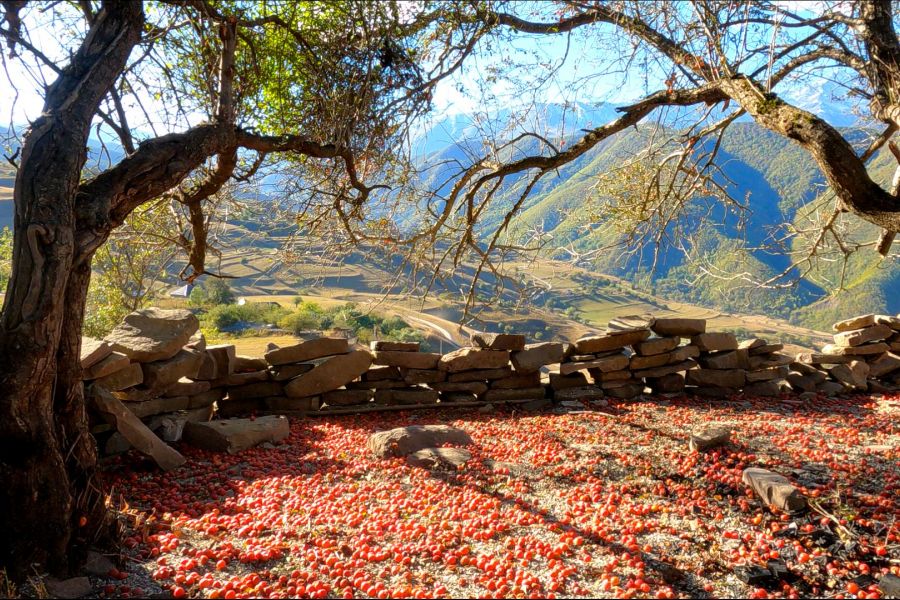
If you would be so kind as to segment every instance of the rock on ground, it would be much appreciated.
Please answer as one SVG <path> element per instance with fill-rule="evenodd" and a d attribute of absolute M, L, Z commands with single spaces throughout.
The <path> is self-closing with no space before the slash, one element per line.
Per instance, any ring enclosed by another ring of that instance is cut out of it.
<path fill-rule="evenodd" d="M 472 443 L 471 437 L 463 430 L 445 425 L 413 425 L 385 431 L 376 432 L 369 437 L 367 444 L 368 449 L 378 458 L 403 457 L 426 448 L 433 448 L 448 444 L 467 445 Z"/>
<path fill-rule="evenodd" d="M 232 419 L 199 423 L 187 423 L 184 428 L 183 438 L 187 443 L 202 449 L 233 454 L 265 442 L 275 443 L 287 438 L 290 434 L 289 420 L 285 417 L 272 415 L 253 419 Z"/>
<path fill-rule="evenodd" d="M 728 428 L 722 427 L 707 427 L 692 433 L 689 442 L 689 446 L 691 450 L 703 451 L 724 445 L 728 443 L 730 439 L 730 432 Z"/>
<path fill-rule="evenodd" d="M 462 466 L 472 458 L 472 454 L 467 450 L 459 448 L 426 448 L 409 454 L 406 458 L 408 464 L 415 467 L 457 469 Z"/>
<path fill-rule="evenodd" d="M 807 505 L 806 499 L 798 489 L 794 487 L 786 477 L 765 469 L 752 467 L 743 470 L 742 481 L 751 488 L 765 503 L 785 512 L 796 512 L 805 509 Z"/>

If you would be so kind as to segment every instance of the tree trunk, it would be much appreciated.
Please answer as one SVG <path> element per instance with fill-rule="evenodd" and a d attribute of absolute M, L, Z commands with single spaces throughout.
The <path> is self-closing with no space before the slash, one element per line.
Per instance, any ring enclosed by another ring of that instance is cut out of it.
<path fill-rule="evenodd" d="M 76 246 L 76 195 L 86 157 L 86 148 L 91 122 L 100 102 L 120 74 L 140 34 L 143 18 L 140 2 L 105 2 L 81 47 L 47 91 L 43 114 L 31 127 L 23 145 L 14 191 L 15 207 L 13 269 L 0 318 L 0 458 L 0 567 L 19 580 L 42 568 L 64 575 L 83 555 L 88 533 L 101 525 L 101 491 L 94 485 L 96 453 L 86 422 L 79 355 L 83 311 L 90 275 L 90 254 L 81 254 Z"/>

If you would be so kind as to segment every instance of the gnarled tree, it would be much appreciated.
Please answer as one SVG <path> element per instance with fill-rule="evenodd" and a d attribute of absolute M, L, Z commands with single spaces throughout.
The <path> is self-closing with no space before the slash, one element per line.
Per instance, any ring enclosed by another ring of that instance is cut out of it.
<path fill-rule="evenodd" d="M 454 69 L 470 50 L 476 26 L 443 27 L 436 16 L 453 14 L 453 7 L 430 13 L 427 6 L 355 1 L 321 3 L 188 1 L 39 3 L 5 0 L 0 5 L 0 33 L 11 60 L 27 65 L 33 74 L 53 80 L 45 89 L 34 83 L 44 100 L 42 112 L 27 128 L 20 146 L 10 159 L 16 164 L 13 265 L 0 320 L 0 493 L 0 566 L 21 578 L 38 565 L 62 574 L 78 563 L 103 523 L 104 491 L 96 476 L 96 448 L 87 426 L 79 357 L 83 316 L 94 253 L 137 207 L 151 201 L 170 201 L 189 224 L 178 241 L 190 254 L 183 278 L 190 282 L 207 272 L 208 201 L 229 181 L 245 181 L 272 164 L 291 163 L 298 178 L 314 183 L 336 213 L 348 215 L 378 188 L 365 182 L 398 158 L 394 151 L 412 119 L 428 108 L 434 84 Z M 115 139 L 123 152 L 105 152 L 106 161 L 86 161 L 93 126 L 100 144 Z"/>

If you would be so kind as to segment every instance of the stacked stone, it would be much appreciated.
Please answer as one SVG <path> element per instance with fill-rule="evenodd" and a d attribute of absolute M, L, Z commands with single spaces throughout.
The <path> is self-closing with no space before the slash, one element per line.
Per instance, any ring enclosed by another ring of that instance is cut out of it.
<path fill-rule="evenodd" d="M 632 359 L 630 366 L 635 377 L 642 379 L 653 393 L 675 393 L 684 392 L 686 377 L 697 365 L 696 359 L 700 354 L 700 348 L 692 341 L 698 336 L 706 335 L 706 319 L 674 318 L 655 318 L 650 325 L 651 330 L 656 336 L 634 346 L 636 354 Z M 689 340 L 687 344 L 681 344 L 685 340 Z"/>
<path fill-rule="evenodd" d="M 542 400 L 546 397 L 546 390 L 542 381 L 541 368 L 561 362 L 564 352 L 563 343 L 551 342 L 527 344 L 524 336 L 517 334 L 495 334 L 484 333 L 473 335 L 471 344 L 479 350 L 468 353 L 477 356 L 488 351 L 493 354 L 506 352 L 509 356 L 509 361 L 506 366 L 500 367 L 493 372 L 485 373 L 488 390 L 478 395 L 478 399 L 487 403 L 512 403 Z M 502 356 L 497 355 L 496 364 L 502 363 Z M 459 379 L 465 371 L 458 371 L 455 376 Z M 452 373 L 448 378 L 453 379 Z"/>
<path fill-rule="evenodd" d="M 586 379 L 585 372 L 589 375 L 596 391 L 592 393 L 599 397 L 603 394 L 618 398 L 632 398 L 642 393 L 645 385 L 642 380 L 633 376 L 629 365 L 634 354 L 633 345 L 642 343 L 651 336 L 648 320 L 638 317 L 624 317 L 611 320 L 605 334 L 586 336 L 578 339 L 569 348 L 564 361 L 560 366 L 558 379 L 569 378 Z M 586 394 L 590 392 L 589 386 L 582 388 L 569 388 L 578 391 L 564 392 L 575 396 L 579 393 Z"/>
<path fill-rule="evenodd" d="M 224 391 L 222 387 L 213 388 L 208 382 L 195 382 L 207 359 L 205 341 L 198 332 L 199 322 L 190 311 L 148 308 L 131 313 L 103 341 L 82 338 L 82 365 L 90 396 L 104 395 L 104 406 L 122 406 L 148 429 L 140 434 L 146 439 L 152 433 L 169 442 L 180 440 L 186 422 L 208 421 L 213 414 L 215 402 L 221 398 Z M 95 429 L 106 453 L 126 451 L 133 444 L 120 432 L 112 432 L 110 428 L 97 423 Z"/>
<path fill-rule="evenodd" d="M 267 412 L 304 412 L 318 410 L 323 403 L 333 407 L 368 403 L 369 399 L 368 391 L 348 388 L 352 383 L 369 370 L 373 360 L 372 354 L 364 349 L 352 349 L 347 339 L 340 337 L 310 339 L 287 347 L 272 347 L 263 355 L 267 367 L 263 370 L 247 372 L 248 382 L 237 388 L 229 387 L 227 400 L 219 404 L 221 409 L 229 410 L 230 403 L 239 402 L 234 406 L 235 414 L 245 413 L 252 409 Z"/>
<path fill-rule="evenodd" d="M 856 391 L 889 391 L 900 383 L 900 318 L 894 316 L 867 314 L 834 323 L 834 343 L 825 345 L 820 353 L 799 353 L 791 367 L 806 377 L 805 381 L 796 376 L 790 381 L 795 390 L 814 391 L 831 395 Z M 814 390 L 810 388 L 810 379 L 815 379 L 817 384 Z"/>
<path fill-rule="evenodd" d="M 445 381 L 446 373 L 438 369 L 441 354 L 421 352 L 419 342 L 405 342 L 373 341 L 370 346 L 374 353 L 373 367 L 364 373 L 360 380 L 347 385 L 348 390 L 356 394 L 356 398 L 347 398 L 344 404 L 339 403 L 345 399 L 332 397 L 325 404 L 329 406 L 352 406 L 350 400 L 357 400 L 356 405 L 363 405 L 363 393 L 374 399 L 375 404 L 383 406 L 429 404 L 437 403 L 439 396 L 438 392 L 422 385 L 428 383 L 436 383 Z"/>
<path fill-rule="evenodd" d="M 736 337 L 731 332 L 706 332 L 692 336 L 691 345 L 696 346 L 699 353 L 697 359 L 700 368 L 687 372 L 686 383 L 691 387 L 685 388 L 688 392 L 697 395 L 711 397 L 726 397 L 739 391 L 746 383 L 746 375 L 749 368 L 749 352 L 745 349 L 740 349 Z"/>
<path fill-rule="evenodd" d="M 780 343 L 770 343 L 766 340 L 757 337 L 742 341 L 738 346 L 738 353 L 746 352 L 747 357 L 746 383 L 743 389 L 744 393 L 757 396 L 776 396 L 785 390 L 785 380 L 791 375 L 789 366 L 793 361 L 792 357 L 782 353 L 784 346 Z"/>

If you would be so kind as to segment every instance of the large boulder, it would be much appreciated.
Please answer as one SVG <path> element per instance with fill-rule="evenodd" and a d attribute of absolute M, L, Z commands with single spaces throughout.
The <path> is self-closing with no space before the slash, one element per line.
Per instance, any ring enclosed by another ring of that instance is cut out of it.
<path fill-rule="evenodd" d="M 403 457 L 426 448 L 434 448 L 446 444 L 467 445 L 472 443 L 471 437 L 463 430 L 445 425 L 413 425 L 375 433 L 370 436 L 367 443 L 368 449 L 378 458 Z"/>
<path fill-rule="evenodd" d="M 121 323 L 106 336 L 105 340 L 110 343 L 113 349 L 126 355 L 134 362 L 149 362 L 169 359 L 176 355 L 198 330 L 200 321 L 190 311 L 181 309 L 167 310 L 152 307 L 135 311 L 126 316 Z"/>
<path fill-rule="evenodd" d="M 337 389 L 354 380 L 365 372 L 372 363 L 373 357 L 367 350 L 358 350 L 352 352 L 331 357 L 320 364 L 310 371 L 291 380 L 284 388 L 285 394 L 290 397 L 303 397 L 314 396 Z"/>
<path fill-rule="evenodd" d="M 199 448 L 212 451 L 234 453 L 253 447 L 264 442 L 275 443 L 287 438 L 290 434 L 289 420 L 283 416 L 265 416 L 254 419 L 232 419 L 199 423 L 186 423 L 183 434 L 183 440 L 192 445 Z"/>

